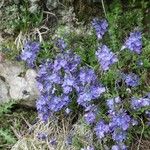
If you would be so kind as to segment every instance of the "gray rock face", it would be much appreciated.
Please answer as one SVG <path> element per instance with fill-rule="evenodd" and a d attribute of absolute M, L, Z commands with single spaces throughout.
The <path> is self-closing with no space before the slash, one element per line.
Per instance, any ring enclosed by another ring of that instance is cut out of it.
<path fill-rule="evenodd" d="M 11 62 L 3 62 L 5 63 L 0 63 L 0 77 L 5 81 L 0 80 L 0 95 L 1 95 L 0 99 L 0 103 L 4 102 L 8 102 L 9 100 L 13 100 L 17 101 L 21 104 L 30 106 L 34 107 L 35 106 L 35 102 L 38 96 L 38 90 L 36 84 L 36 71 L 32 69 L 28 69 L 26 72 L 25 68 L 20 64 Z"/>
<path fill-rule="evenodd" d="M 4 77 L 7 83 L 8 82 L 11 80 L 13 80 L 11 79 L 20 75 L 20 74 L 24 72 L 24 68 L 23 65 L 21 65 L 15 62 L 4 62 L 0 63 L 0 76 Z"/>
<path fill-rule="evenodd" d="M 8 88 L 4 81 L 0 79 L 0 103 L 7 102 L 9 101 L 10 97 L 8 93 Z"/>

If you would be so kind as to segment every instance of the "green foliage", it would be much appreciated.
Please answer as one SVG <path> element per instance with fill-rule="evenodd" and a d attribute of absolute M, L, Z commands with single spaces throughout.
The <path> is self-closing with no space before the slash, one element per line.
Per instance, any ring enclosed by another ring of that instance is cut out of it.
<path fill-rule="evenodd" d="M 122 31 L 119 31 L 118 29 L 120 25 L 120 21 L 122 18 L 122 8 L 121 4 L 119 0 L 114 0 L 116 1 L 113 1 L 112 5 L 111 3 L 110 9 L 107 13 L 107 17 L 109 25 L 109 29 L 108 31 L 109 33 L 108 38 L 108 42 L 110 42 L 110 45 L 113 50 L 116 51 L 120 48 L 120 43 L 121 45 L 120 40 L 121 42 Z"/>
<path fill-rule="evenodd" d="M 15 140 L 14 135 L 12 135 L 11 131 L 7 129 L 0 128 L 0 140 L 1 140 L 5 143 L 10 144 L 14 144 L 16 142 L 16 138 Z"/>
<path fill-rule="evenodd" d="M 39 54 L 38 55 L 37 66 L 39 63 L 40 65 L 42 61 L 47 59 L 51 59 L 55 56 L 56 50 L 55 52 L 54 45 L 53 46 L 52 42 L 48 42 L 50 41 L 46 42 L 43 42 L 41 46 L 41 50 Z"/>
<path fill-rule="evenodd" d="M 7 128 L 5 124 L 5 126 L 4 128 L 2 124 L 0 124 L 0 144 L 7 144 L 5 143 L 12 145 L 10 144 L 14 144 L 16 141 L 16 140 L 10 129 Z M 6 123 L 5 113 L 6 114 L 12 113 L 11 112 L 11 108 L 12 110 L 13 106 L 15 103 L 14 101 L 10 101 L 10 102 L 2 104 L 1 106 L 0 104 L 0 119 L 4 122 L 2 123 Z"/>
<path fill-rule="evenodd" d="M 16 34 L 18 32 L 23 31 L 21 32 L 26 32 L 34 28 L 39 26 L 41 23 L 43 19 L 43 14 L 41 10 L 39 9 L 35 12 L 32 13 L 30 10 L 30 1 L 24 0 L 23 0 L 18 3 L 17 2 L 15 3 L 11 0 L 9 2 L 5 2 L 1 10 L 1 19 L 0 24 L 1 22 L 0 30 L 2 30 L 4 32 L 11 34 Z"/>
<path fill-rule="evenodd" d="M 2 104 L 1 106 L 0 104 L 0 116 L 7 113 L 10 113 L 12 108 L 15 103 L 14 101 L 10 101 L 10 102 Z"/>
<path fill-rule="evenodd" d="M 109 31 L 108 29 L 109 34 L 106 40 L 106 41 L 115 52 L 121 49 L 121 45 L 123 41 L 124 38 L 128 36 L 129 32 L 133 31 L 136 27 L 137 27 L 142 30 L 143 28 L 143 20 L 144 16 L 142 7 L 136 8 L 137 2 L 136 4 L 132 3 L 131 5 L 129 4 L 123 3 L 122 4 L 120 0 L 114 0 L 110 5 L 108 10 L 107 13 L 107 19 L 109 23 Z"/>
<path fill-rule="evenodd" d="M 79 27 L 73 28 L 73 29 L 66 26 L 62 26 L 58 27 L 57 32 L 56 30 L 56 35 L 59 37 L 63 37 L 64 41 L 68 44 L 68 48 L 70 48 L 74 50 L 77 54 L 81 56 L 83 63 L 93 68 L 97 68 L 98 67 L 97 62 L 95 56 L 95 52 L 97 48 L 98 44 L 95 34 L 94 35 L 91 29 L 92 28 L 87 27 L 87 28 L 81 25 Z"/>
<path fill-rule="evenodd" d="M 18 51 L 16 46 L 13 41 L 6 41 L 0 44 L 0 52 L 1 52 L 5 55 L 6 59 L 10 60 L 14 60 L 17 58 L 15 57 L 19 55 L 19 51 Z"/>
<path fill-rule="evenodd" d="M 106 74 L 101 76 L 101 80 L 104 85 L 107 85 L 105 86 L 109 88 L 109 92 L 111 92 L 111 94 L 117 94 L 116 91 L 117 93 L 116 87 L 117 89 L 116 85 L 117 87 L 117 81 L 119 81 L 120 72 L 115 69 L 112 68 L 112 69 L 105 73 Z"/>

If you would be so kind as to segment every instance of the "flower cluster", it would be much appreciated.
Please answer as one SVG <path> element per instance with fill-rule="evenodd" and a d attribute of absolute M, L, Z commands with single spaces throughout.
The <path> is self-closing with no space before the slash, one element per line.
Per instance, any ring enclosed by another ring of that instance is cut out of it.
<path fill-rule="evenodd" d="M 136 110 L 137 109 L 141 109 L 139 108 L 150 106 L 150 98 L 146 97 L 148 98 L 142 97 L 144 98 L 134 98 L 136 97 L 132 98 L 131 103 L 132 108 Z"/>
<path fill-rule="evenodd" d="M 36 105 L 37 105 L 37 109 L 39 113 L 39 115 L 42 119 L 43 121 L 47 121 L 50 115 L 61 110 L 69 105 L 71 101 L 69 96 L 72 92 L 76 91 L 77 97 L 77 103 L 82 106 L 85 107 L 92 105 L 93 101 L 91 100 L 94 100 L 101 96 L 101 94 L 105 92 L 105 88 L 99 83 L 96 75 L 93 69 L 91 69 L 87 67 L 80 67 L 80 64 L 81 60 L 79 56 L 75 54 L 70 50 L 62 51 L 61 52 L 61 53 L 57 55 L 55 60 L 53 61 L 47 61 L 43 63 L 40 67 L 37 78 L 38 86 L 40 93 L 40 95 Z M 95 114 L 90 112 L 90 114 L 85 114 L 87 122 L 92 123 L 95 119 Z M 61 40 L 60 44 L 59 47 L 63 47 L 64 43 Z"/>
<path fill-rule="evenodd" d="M 124 144 L 125 139 L 126 141 L 127 136 L 127 132 L 129 128 L 138 124 L 138 122 L 130 117 L 130 116 L 125 109 L 122 108 L 122 102 L 120 98 L 121 97 L 114 97 L 114 98 L 107 100 L 107 105 L 109 109 L 109 116 L 110 120 L 109 125 L 109 129 L 112 136 L 112 138 L 116 143 L 116 145 L 112 146 L 112 150 L 119 149 L 119 150 L 121 149 L 125 150 L 127 149 L 125 145 Z"/>
<path fill-rule="evenodd" d="M 106 102 L 107 105 L 109 109 L 109 113 L 111 113 L 113 111 L 117 111 L 118 107 L 121 102 L 121 101 L 120 97 L 116 97 L 114 98 L 108 99 Z"/>
<path fill-rule="evenodd" d="M 107 30 L 108 26 L 108 24 L 106 20 L 104 19 L 101 20 L 97 19 L 93 19 L 92 24 L 93 28 L 95 29 L 96 35 L 98 39 L 102 39 L 102 38 Z"/>
<path fill-rule="evenodd" d="M 86 106 L 84 118 L 86 123 L 88 124 L 92 124 L 95 123 L 96 119 L 96 116 L 98 111 L 97 107 L 93 104 L 94 105 L 89 105 L 87 108 Z"/>
<path fill-rule="evenodd" d="M 96 52 L 96 56 L 100 64 L 102 69 L 105 71 L 109 69 L 111 65 L 112 65 L 118 61 L 117 56 L 112 52 L 110 50 L 106 45 L 102 45 L 101 48 L 100 46 Z"/>
<path fill-rule="evenodd" d="M 126 138 L 126 131 L 130 126 L 131 119 L 129 115 L 125 112 L 127 111 L 120 109 L 122 110 L 120 110 L 117 112 L 113 112 L 113 114 L 110 114 L 111 122 L 110 120 L 109 126 L 112 132 L 112 136 L 114 141 L 119 142 L 123 142 Z"/>
<path fill-rule="evenodd" d="M 115 97 L 117 98 L 114 98 L 107 100 L 107 105 L 109 108 L 108 112 L 109 114 L 110 121 L 107 125 L 103 120 L 100 120 L 96 125 L 95 130 L 97 137 L 101 139 L 102 138 L 108 133 L 109 133 L 112 135 L 112 139 L 118 144 L 112 147 L 112 149 L 126 149 L 126 147 L 123 143 L 123 142 L 126 138 L 127 130 L 131 125 L 136 125 L 135 121 L 134 123 L 133 121 L 124 109 L 121 109 L 121 100 L 119 97 Z M 96 56 L 99 62 L 102 69 L 102 70 L 107 71 L 111 66 L 112 65 L 118 61 L 117 56 L 112 52 L 110 50 L 106 45 L 101 45 L 96 52 Z M 140 43 L 142 46 L 140 35 L 131 33 L 129 38 L 126 42 L 126 47 L 130 47 L 129 46 L 131 43 L 130 49 L 137 52 L 140 51 Z M 128 86 L 134 87 L 139 85 L 139 77 L 136 75 L 132 73 L 130 74 L 122 76 L 125 82 Z M 96 36 L 97 34 L 98 39 L 102 39 L 103 36 L 106 31 L 101 34 L 100 30 L 97 30 L 101 28 L 96 24 L 102 24 L 103 20 L 102 21 L 96 22 L 96 20 L 93 24 L 95 25 L 93 25 L 96 31 Z M 95 113 L 93 116 L 93 112 L 91 112 L 86 115 L 86 122 L 88 117 L 91 122 L 87 122 L 89 123 L 93 123 L 93 120 L 95 120 Z M 134 43 L 134 47 L 133 45 Z"/>
<path fill-rule="evenodd" d="M 22 52 L 20 56 L 21 59 L 26 62 L 28 66 L 32 68 L 35 67 L 35 62 L 37 55 L 40 50 L 40 44 L 37 42 L 26 42 L 24 45 Z"/>
<path fill-rule="evenodd" d="M 127 86 L 135 87 L 139 85 L 140 84 L 140 80 L 139 76 L 134 73 L 128 73 L 130 74 L 125 74 L 123 75 L 123 79 L 125 82 Z"/>
<path fill-rule="evenodd" d="M 142 50 L 142 36 L 141 32 L 137 31 L 133 31 L 135 32 L 131 32 L 130 35 L 126 40 L 124 45 L 122 49 L 127 48 L 131 51 L 136 52 L 134 53 L 140 54 Z"/>
<path fill-rule="evenodd" d="M 101 94 L 105 92 L 106 91 L 105 87 L 104 87 L 99 83 L 97 78 L 93 70 L 87 67 L 82 67 L 80 70 L 79 77 L 78 82 L 79 80 L 79 89 L 77 90 L 79 94 L 77 95 L 79 95 L 77 100 L 78 104 L 83 105 L 81 106 L 86 107 L 90 105 L 91 105 L 91 100 L 97 99 L 97 98 L 101 96 Z"/>
<path fill-rule="evenodd" d="M 112 136 L 112 139 L 118 144 L 116 145 L 115 145 L 111 148 L 114 150 L 120 147 L 125 147 L 121 149 L 126 149 L 124 144 L 123 142 L 125 141 L 127 133 L 127 131 L 133 124 L 132 125 L 133 120 L 127 113 L 124 109 L 121 108 L 121 99 L 118 97 L 117 97 L 107 100 L 107 105 L 109 109 L 108 111 L 109 115 L 109 119 L 110 119 L 108 124 L 107 124 L 102 120 L 99 121 L 96 125 L 95 129 L 94 129 L 98 138 L 101 139 L 105 137 L 108 133 Z"/>
<path fill-rule="evenodd" d="M 87 124 L 91 124 L 95 122 L 96 116 L 96 114 L 95 113 L 90 111 L 91 112 L 89 112 L 84 115 L 85 121 Z"/>
<path fill-rule="evenodd" d="M 129 129 L 133 126 L 138 124 L 137 120 L 133 119 L 125 108 L 120 97 L 116 97 L 106 100 L 106 103 L 108 110 L 106 108 L 107 118 L 108 119 L 100 118 L 97 123 L 97 119 L 100 117 L 98 108 L 96 104 L 99 99 L 104 92 L 106 92 L 106 88 L 100 83 L 98 78 L 93 68 L 88 67 L 83 65 L 80 57 L 71 50 L 67 50 L 67 45 L 62 38 L 57 40 L 56 45 L 60 50 L 60 51 L 53 60 L 45 60 L 40 66 L 36 80 L 37 80 L 37 85 L 40 93 L 36 104 L 39 115 L 42 120 L 46 122 L 50 116 L 54 116 L 53 114 L 60 111 L 64 110 L 67 115 L 71 113 L 70 105 L 72 101 L 72 95 L 76 100 L 76 104 L 81 106 L 82 109 L 84 109 L 84 119 L 87 124 L 93 126 L 97 138 L 101 140 L 107 136 L 111 137 L 115 144 L 111 149 L 114 150 L 126 150 L 127 148 L 124 143 L 127 138 L 127 133 Z M 95 55 L 103 71 L 108 71 L 112 65 L 118 62 L 118 58 L 116 54 L 111 51 L 106 45 L 102 45 L 98 47 Z M 22 60 L 26 61 L 29 67 L 34 67 L 36 58 L 39 51 L 40 51 L 40 47 L 39 43 L 33 42 L 27 42 L 24 46 L 21 56 Z M 125 43 L 122 49 L 127 48 L 136 53 L 140 54 L 142 50 L 142 35 L 140 31 L 136 31 L 131 33 L 128 39 L 126 39 Z M 97 39 L 102 39 L 108 27 L 108 24 L 106 20 L 101 20 L 95 19 L 91 22 L 96 33 Z M 150 93 L 145 96 L 146 97 L 138 98 L 133 97 L 130 104 L 133 109 L 131 110 L 138 110 L 144 107 L 150 106 Z M 122 73 L 121 78 L 125 83 L 129 87 L 135 87 L 140 85 L 140 77 L 134 73 L 130 73 L 128 74 Z M 38 134 L 38 138 L 43 140 L 47 138 L 47 135 L 41 133 Z M 66 141 L 67 146 L 68 145 L 72 144 L 72 137 L 69 135 Z M 94 150 L 94 146 L 87 146 L 81 150 Z M 150 118 L 150 111 L 145 111 L 147 118 Z M 137 64 L 142 66 L 142 62 L 140 60 Z M 52 145 L 57 143 L 55 140 L 52 140 Z"/>
<path fill-rule="evenodd" d="M 96 128 L 95 126 L 94 131 L 96 132 L 96 136 L 100 139 L 101 139 L 106 136 L 104 135 L 107 134 L 109 131 L 109 125 L 107 124 L 102 120 L 101 120 L 96 124 Z"/>
<path fill-rule="evenodd" d="M 62 93 L 59 93 L 59 88 L 62 88 L 66 90 L 66 87 L 64 87 L 64 81 L 65 83 L 67 79 L 64 80 L 63 74 L 62 74 L 61 70 L 57 70 L 57 72 L 54 67 L 55 63 L 48 61 L 46 61 L 41 67 L 38 74 L 37 78 L 39 91 L 40 91 L 40 95 L 38 100 L 37 103 L 37 109 L 42 119 L 42 120 L 46 121 L 53 112 L 56 112 L 60 110 L 69 104 L 70 100 L 68 94 L 66 94 L 66 91 Z M 67 86 L 70 88 L 72 88 L 71 84 Z"/>

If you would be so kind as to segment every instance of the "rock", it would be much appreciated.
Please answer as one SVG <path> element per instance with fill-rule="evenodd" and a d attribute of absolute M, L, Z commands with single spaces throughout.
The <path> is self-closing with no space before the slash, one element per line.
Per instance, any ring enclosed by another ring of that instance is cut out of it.
<path fill-rule="evenodd" d="M 3 102 L 7 102 L 10 100 L 14 100 L 20 104 L 29 106 L 34 107 L 35 107 L 35 102 L 38 96 L 38 91 L 36 83 L 36 79 L 35 79 L 37 75 L 36 71 L 32 69 L 29 69 L 26 71 L 23 66 L 17 63 L 11 62 L 3 62 L 5 63 L 0 63 L 0 76 L 3 81 L 1 79 L 0 84 L 0 95 L 2 95 L 0 99 L 0 103 Z M 23 75 L 24 73 L 24 77 Z"/>
<path fill-rule="evenodd" d="M 9 91 L 8 93 L 8 88 L 5 82 L 0 79 L 0 103 L 8 102 L 10 100 Z"/>
<path fill-rule="evenodd" d="M 28 87 L 29 87 L 28 91 L 30 94 L 30 96 L 29 101 L 32 102 L 30 105 L 35 105 L 35 101 L 32 101 L 37 99 L 39 94 L 37 86 L 36 78 L 37 74 L 35 70 L 31 69 L 28 69 L 26 72 L 25 78 L 27 82 Z"/>
<path fill-rule="evenodd" d="M 17 100 L 21 99 L 25 100 L 29 98 L 29 93 L 28 95 L 29 88 L 27 82 L 24 78 L 20 77 L 13 77 L 15 78 L 11 78 L 13 79 L 9 81 L 9 86 L 10 88 L 9 93 L 11 98 L 15 100 Z"/>
<path fill-rule="evenodd" d="M 24 72 L 25 68 L 24 70 L 24 66 L 18 63 L 14 62 L 5 62 L 7 61 L 0 63 L 0 76 L 4 77 L 7 83 L 8 82 L 11 80 L 13 80 L 11 79 L 20 75 L 20 74 Z"/>

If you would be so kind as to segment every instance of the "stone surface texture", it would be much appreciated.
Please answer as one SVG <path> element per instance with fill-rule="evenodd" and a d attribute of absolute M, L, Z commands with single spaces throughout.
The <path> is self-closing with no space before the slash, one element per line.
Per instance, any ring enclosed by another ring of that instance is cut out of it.
<path fill-rule="evenodd" d="M 36 84 L 36 79 L 35 79 L 37 75 L 36 71 L 32 69 L 28 69 L 26 70 L 24 66 L 22 64 L 15 62 L 5 61 L 7 62 L 1 62 L 0 65 L 0 104 L 3 103 L 7 102 L 11 100 L 14 100 L 19 103 L 25 105 L 33 107 L 35 107 L 35 102 L 38 96 L 38 90 Z"/>

